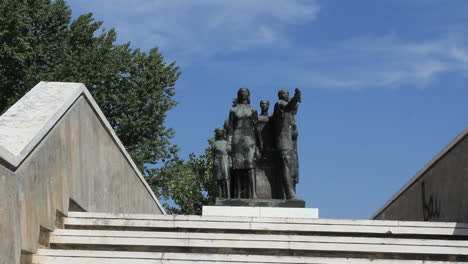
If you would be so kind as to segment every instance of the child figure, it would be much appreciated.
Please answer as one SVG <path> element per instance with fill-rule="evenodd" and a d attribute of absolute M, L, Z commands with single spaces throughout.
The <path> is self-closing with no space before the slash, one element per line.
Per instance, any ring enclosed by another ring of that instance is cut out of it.
<path fill-rule="evenodd" d="M 230 164 L 229 157 L 230 147 L 226 139 L 225 130 L 222 128 L 216 128 L 215 131 L 215 139 L 212 150 L 213 156 L 213 166 L 212 171 L 213 177 L 217 180 L 218 188 L 218 192 L 219 198 L 224 198 L 228 199 L 231 198 L 230 191 Z"/>

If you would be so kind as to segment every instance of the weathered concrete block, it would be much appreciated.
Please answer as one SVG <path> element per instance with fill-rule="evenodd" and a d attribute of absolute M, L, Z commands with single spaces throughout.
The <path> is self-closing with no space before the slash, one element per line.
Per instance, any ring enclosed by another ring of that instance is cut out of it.
<path fill-rule="evenodd" d="M 373 219 L 388 220 L 427 221 L 468 222 L 468 195 L 466 190 L 468 190 L 468 129 L 466 129 L 451 142 L 435 157 L 423 168 L 397 193 L 379 210 L 372 217 Z"/>
<path fill-rule="evenodd" d="M 73 205 L 87 211 L 122 213 L 144 213 L 163 214 L 164 210 L 139 171 L 94 100 L 82 83 L 57 83 L 41 82 L 4 114 L 0 118 L 0 174 L 2 183 L 0 187 L 0 241 L 1 245 L 6 244 L 1 250 L 6 250 L 14 259 L 5 263 L 18 263 L 16 257 L 21 251 L 32 253 L 36 251 L 40 230 L 54 231 L 57 215 L 67 215 L 70 206 L 68 202 L 73 201 Z M 22 247 L 15 247 L 19 243 Z"/>
<path fill-rule="evenodd" d="M 13 173 L 0 165 L 0 264 L 10 264 L 19 263 L 20 259 L 21 246 L 20 235 L 19 211 L 18 209 L 19 203 L 18 199 L 17 178 Z"/>

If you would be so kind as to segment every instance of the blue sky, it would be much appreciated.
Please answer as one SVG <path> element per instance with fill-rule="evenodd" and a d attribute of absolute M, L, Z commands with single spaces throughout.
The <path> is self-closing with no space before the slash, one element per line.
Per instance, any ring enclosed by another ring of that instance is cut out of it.
<path fill-rule="evenodd" d="M 468 1 L 464 0 L 261 0 L 132 0 L 81 0 L 69 1 L 74 17 L 91 11 L 97 20 L 104 20 L 104 28 L 116 28 L 121 43 L 131 41 L 132 47 L 146 50 L 157 45 L 168 62 L 176 61 L 183 73 L 176 86 L 176 99 L 180 104 L 168 114 L 167 125 L 175 129 L 176 135 L 173 141 L 182 148 L 181 155 L 185 157 L 191 152 L 201 153 L 206 146 L 206 140 L 227 116 L 232 99 L 240 87 L 248 87 L 252 94 L 252 105 L 259 109 L 259 101 L 265 98 L 275 103 L 277 91 L 286 87 L 292 92 L 296 86 L 302 90 L 303 100 L 296 118 L 299 126 L 299 145 L 301 182 L 298 186 L 298 196 L 307 201 L 307 207 L 318 207 L 323 218 L 368 218 L 377 210 L 406 182 L 450 141 L 468 125 Z"/>

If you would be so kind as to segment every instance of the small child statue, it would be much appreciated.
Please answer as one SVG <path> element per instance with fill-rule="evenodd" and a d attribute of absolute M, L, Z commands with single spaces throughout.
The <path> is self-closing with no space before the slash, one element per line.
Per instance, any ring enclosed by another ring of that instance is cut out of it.
<path fill-rule="evenodd" d="M 224 198 L 228 199 L 231 198 L 230 191 L 230 163 L 229 159 L 230 147 L 226 138 L 226 134 L 224 128 L 215 128 L 215 138 L 212 151 L 213 153 L 213 162 L 212 173 L 217 182 L 218 188 L 218 194 L 219 198 Z"/>

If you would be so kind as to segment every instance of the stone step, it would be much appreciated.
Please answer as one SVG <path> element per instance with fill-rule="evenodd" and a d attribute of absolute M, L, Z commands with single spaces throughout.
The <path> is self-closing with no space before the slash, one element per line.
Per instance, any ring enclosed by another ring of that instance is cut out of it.
<path fill-rule="evenodd" d="M 204 233 L 190 232 L 157 232 L 133 231 L 85 230 L 71 230 L 59 229 L 54 231 L 50 239 L 51 248 L 70 249 L 106 249 L 111 248 L 124 251 L 149 251 L 158 250 L 170 252 L 174 250 L 181 251 L 199 252 L 222 253 L 231 251 L 252 253 L 259 252 L 272 252 L 269 254 L 275 254 L 283 252 L 290 254 L 293 250 L 295 255 L 301 255 L 305 256 L 319 252 L 329 252 L 345 254 L 352 252 L 362 254 L 409 255 L 468 256 L 468 241 L 458 240 L 448 240 L 397 238 L 321 236 L 262 234 Z"/>
<path fill-rule="evenodd" d="M 321 264 L 441 264 L 468 263 L 460 261 L 455 262 L 451 261 L 410 260 L 386 259 L 352 258 L 326 257 L 283 256 L 252 255 L 232 254 L 208 254 L 186 253 L 170 253 L 148 252 L 98 251 L 74 250 L 61 250 L 39 249 L 32 261 L 33 264 L 84 264 L 156 264 L 160 263 L 169 264 L 206 263 L 230 264 L 235 263 L 263 264 L 272 263 L 277 263 L 302 264 L 306 263 Z"/>
<path fill-rule="evenodd" d="M 64 220 L 64 229 L 56 229 L 51 235 L 49 241 L 52 249 L 40 249 L 34 257 L 34 263 L 65 263 L 69 264 L 84 263 L 111 263 L 115 264 L 126 263 L 273 263 L 322 263 L 327 264 L 350 263 L 389 264 L 406 263 L 411 264 L 468 263 L 468 224 L 455 223 L 414 222 L 332 219 L 200 216 L 140 215 L 71 212 Z"/>
<path fill-rule="evenodd" d="M 177 231 L 195 230 L 201 232 L 232 232 L 270 233 L 307 234 L 332 233 L 353 236 L 390 236 L 433 237 L 458 238 L 468 236 L 468 224 L 454 223 L 395 221 L 360 220 L 334 219 L 276 218 L 198 216 L 147 215 L 110 214 L 70 212 L 69 217 L 65 219 L 64 224 L 67 229 L 145 230 L 154 230 Z"/>

